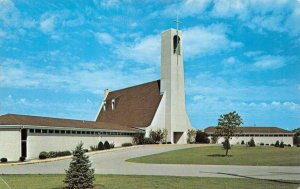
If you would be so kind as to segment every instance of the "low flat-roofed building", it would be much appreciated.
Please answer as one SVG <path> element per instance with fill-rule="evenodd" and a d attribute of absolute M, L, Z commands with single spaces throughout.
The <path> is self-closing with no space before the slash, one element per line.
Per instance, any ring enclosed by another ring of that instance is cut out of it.
<path fill-rule="evenodd" d="M 283 141 L 284 143 L 285 144 L 293 146 L 293 133 L 290 131 L 286 130 L 276 127 L 267 127 L 245 126 L 247 127 L 241 126 L 243 127 L 238 127 L 235 136 L 231 137 L 230 142 L 230 144 L 241 144 L 243 140 L 245 144 L 251 140 L 252 137 L 257 145 L 259 145 L 262 143 L 265 145 L 271 145 L 276 143 L 276 141 L 280 141 L 279 142 Z M 203 130 L 209 135 L 210 142 L 211 140 L 212 142 L 212 138 L 216 129 L 216 127 L 209 127 Z M 224 141 L 224 137 L 219 137 L 215 143 L 220 144 Z"/>

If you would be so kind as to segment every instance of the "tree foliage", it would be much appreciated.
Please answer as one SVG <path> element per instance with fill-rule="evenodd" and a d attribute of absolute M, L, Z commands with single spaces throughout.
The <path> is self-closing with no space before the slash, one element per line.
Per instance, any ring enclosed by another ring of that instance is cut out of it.
<path fill-rule="evenodd" d="M 133 143 L 139 145 L 140 144 L 144 144 L 145 133 L 143 132 L 139 132 L 135 133 L 135 134 L 133 138 Z"/>
<path fill-rule="evenodd" d="M 200 130 L 197 130 L 195 140 L 196 143 L 209 143 L 210 141 L 208 137 L 208 134 Z"/>
<path fill-rule="evenodd" d="M 241 117 L 237 112 L 233 111 L 226 114 L 221 115 L 219 119 L 218 120 L 218 125 L 216 128 L 214 135 L 218 137 L 224 137 L 225 141 L 229 143 L 231 137 L 233 136 L 238 132 L 237 127 L 240 127 L 243 123 L 243 121 Z M 226 149 L 226 157 L 228 154 L 229 147 L 226 148 Z M 228 146 L 230 145 L 225 145 Z"/>
<path fill-rule="evenodd" d="M 82 189 L 93 188 L 93 183 L 95 179 L 94 176 L 94 169 L 91 168 L 91 163 L 88 156 L 84 154 L 83 143 L 81 142 L 75 149 L 73 153 L 73 157 L 70 163 L 68 170 L 64 170 L 66 171 L 66 176 L 63 182 L 67 184 L 67 189 Z"/>
<path fill-rule="evenodd" d="M 197 131 L 193 129 L 188 129 L 187 136 L 187 143 L 194 143 L 195 142 L 196 134 Z"/>
<path fill-rule="evenodd" d="M 160 143 L 166 141 L 167 133 L 167 129 L 158 129 L 155 131 L 151 130 L 150 133 L 150 135 L 149 135 L 152 140 L 156 143 Z"/>

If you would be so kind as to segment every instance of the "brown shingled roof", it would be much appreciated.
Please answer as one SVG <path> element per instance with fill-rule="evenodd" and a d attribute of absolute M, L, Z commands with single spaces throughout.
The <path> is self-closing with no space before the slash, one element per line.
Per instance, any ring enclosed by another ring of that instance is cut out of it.
<path fill-rule="evenodd" d="M 286 130 L 276 127 L 258 127 L 254 126 L 252 127 L 248 126 L 246 127 L 242 126 L 244 127 L 238 127 L 242 133 L 293 133 L 290 131 Z M 214 133 L 215 129 L 215 127 L 209 127 L 203 130 L 207 133 Z"/>
<path fill-rule="evenodd" d="M 54 118 L 46 117 L 34 116 L 24 115 L 10 114 L 7 114 L 0 116 L 0 127 L 5 125 L 6 126 L 10 125 L 31 126 L 50 126 L 55 127 L 74 128 L 78 128 L 97 129 L 101 129 L 120 130 L 134 130 L 131 128 L 125 127 L 118 124 L 91 121 L 75 120 L 68 119 Z"/>
<path fill-rule="evenodd" d="M 146 127 L 150 125 L 161 100 L 162 96 L 160 93 L 160 80 L 159 80 L 139 85 L 123 89 L 110 92 L 109 93 L 106 99 L 106 109 L 104 112 L 103 107 L 101 110 L 96 121 L 100 121 L 104 122 L 113 123 L 130 127 Z M 115 110 L 112 110 L 111 103 L 113 98 L 115 101 Z"/>

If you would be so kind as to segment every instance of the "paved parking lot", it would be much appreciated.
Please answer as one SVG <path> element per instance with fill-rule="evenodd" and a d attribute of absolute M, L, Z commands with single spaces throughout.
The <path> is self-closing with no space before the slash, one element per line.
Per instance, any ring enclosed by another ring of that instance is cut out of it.
<path fill-rule="evenodd" d="M 159 175 L 182 176 L 211 177 L 248 177 L 264 179 L 289 180 L 300 180 L 300 166 L 239 166 L 217 165 L 186 165 L 164 164 L 147 164 L 126 162 L 125 160 L 132 158 L 168 151 L 193 147 L 198 146 L 205 146 L 203 145 L 151 145 L 147 146 L 139 146 L 119 149 L 110 151 L 100 151 L 89 155 L 95 169 L 95 174 L 113 174 L 136 175 Z M 63 160 L 44 163 L 9 166 L 0 166 L 0 174 L 60 174 L 65 173 L 64 169 L 67 169 L 70 161 L 70 159 Z"/>

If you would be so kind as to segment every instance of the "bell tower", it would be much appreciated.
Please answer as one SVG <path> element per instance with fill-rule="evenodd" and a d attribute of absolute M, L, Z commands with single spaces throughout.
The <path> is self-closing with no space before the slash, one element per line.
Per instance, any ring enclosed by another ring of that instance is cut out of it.
<path fill-rule="evenodd" d="M 182 31 L 173 29 L 169 29 L 161 34 L 161 85 L 160 92 L 165 95 L 165 126 L 168 131 L 168 141 L 175 143 L 187 143 L 187 133 L 188 129 L 192 129 L 189 119 L 186 112 L 185 96 L 184 79 L 183 45 L 182 44 L 183 40 L 182 35 Z"/>

